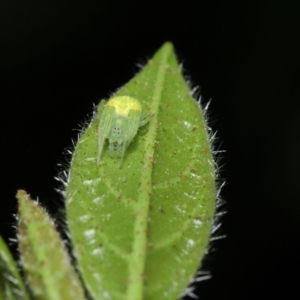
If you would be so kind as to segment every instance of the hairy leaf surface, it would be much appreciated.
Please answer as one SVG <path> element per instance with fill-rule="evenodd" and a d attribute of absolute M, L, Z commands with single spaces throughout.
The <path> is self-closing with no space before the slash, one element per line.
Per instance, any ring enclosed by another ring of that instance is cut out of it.
<path fill-rule="evenodd" d="M 70 259 L 65 248 L 64 244 L 55 228 L 54 224 L 48 215 L 36 201 L 31 200 L 29 195 L 25 191 L 19 190 L 17 196 L 19 207 L 19 222 L 18 226 L 19 232 L 18 234 L 21 259 L 25 275 L 35 299 L 50 300 L 63 300 L 84 299 L 84 291 L 77 275 L 71 264 Z"/>
<path fill-rule="evenodd" d="M 13 258 L 2 238 L 0 237 L 0 299 L 11 300 L 27 300 L 29 299 L 28 295 L 17 268 Z"/>
<path fill-rule="evenodd" d="M 161 299 L 175 299 L 179 297 L 195 274 L 209 240 L 215 206 L 215 176 L 214 163 L 203 114 L 196 100 L 192 97 L 188 86 L 183 77 L 171 44 L 167 42 L 137 75 L 118 91 L 114 96 L 126 95 L 139 100 L 145 110 L 149 110 L 153 115 L 149 123 L 141 128 L 125 153 L 123 164 L 119 168 L 119 157 L 111 158 L 104 147 L 100 165 L 96 164 L 97 150 L 99 115 L 96 113 L 92 121 L 78 141 L 71 164 L 66 194 L 67 218 L 79 269 L 90 293 L 96 299 L 156 300 Z"/>

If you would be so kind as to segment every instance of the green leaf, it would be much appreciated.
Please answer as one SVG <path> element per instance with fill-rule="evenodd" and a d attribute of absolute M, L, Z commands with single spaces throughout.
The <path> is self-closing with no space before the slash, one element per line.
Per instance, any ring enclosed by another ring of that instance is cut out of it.
<path fill-rule="evenodd" d="M 12 256 L 1 236 L 0 237 L 0 299 L 11 300 L 25 300 L 29 299 L 27 292 L 23 283 Z"/>
<path fill-rule="evenodd" d="M 63 242 L 58 233 L 53 222 L 48 215 L 36 201 L 32 201 L 29 196 L 25 191 L 19 190 L 16 196 L 18 200 L 19 210 L 19 219 L 18 230 L 19 248 L 21 256 L 21 260 L 26 278 L 29 284 L 35 299 L 50 300 L 63 300 L 84 299 L 84 292 L 78 277 L 73 268 Z"/>
<path fill-rule="evenodd" d="M 171 44 L 167 42 L 137 75 L 118 91 L 114 96 L 126 95 L 138 99 L 144 108 L 154 113 L 149 123 L 141 128 L 126 151 L 122 167 L 119 167 L 119 157 L 111 158 L 104 147 L 101 157 L 101 165 L 96 165 L 97 149 L 99 113 L 95 116 L 78 141 L 72 160 L 66 193 L 67 219 L 79 268 L 88 289 L 95 299 L 115 299 L 138 300 L 177 299 L 185 289 L 195 274 L 209 240 L 215 207 L 215 178 L 214 163 L 205 122 L 196 100 L 192 98 L 190 90 L 183 77 Z"/>

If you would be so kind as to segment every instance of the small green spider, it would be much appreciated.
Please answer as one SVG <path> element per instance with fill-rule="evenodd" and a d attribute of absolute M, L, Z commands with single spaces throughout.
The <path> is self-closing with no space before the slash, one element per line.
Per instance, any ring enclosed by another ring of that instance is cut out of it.
<path fill-rule="evenodd" d="M 108 149 L 108 154 L 113 157 L 117 156 L 121 158 L 120 163 L 120 168 L 122 164 L 125 152 L 131 142 L 137 133 L 138 129 L 148 123 L 152 115 L 149 113 L 142 110 L 142 106 L 139 101 L 129 96 L 117 96 L 112 98 L 108 101 L 102 100 L 99 107 L 98 143 L 97 166 L 100 162 L 101 155 L 107 138 L 109 142 Z"/>

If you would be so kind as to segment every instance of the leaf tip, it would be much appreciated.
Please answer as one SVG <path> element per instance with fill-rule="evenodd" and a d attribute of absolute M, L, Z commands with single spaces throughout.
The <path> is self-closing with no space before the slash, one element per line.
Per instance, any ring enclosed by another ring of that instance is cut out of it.
<path fill-rule="evenodd" d="M 28 200 L 30 199 L 30 195 L 24 190 L 18 190 L 16 196 L 17 200 L 20 201 Z"/>
<path fill-rule="evenodd" d="M 174 46 L 172 42 L 168 41 L 167 41 L 162 45 L 161 50 L 175 51 L 174 50 Z"/>

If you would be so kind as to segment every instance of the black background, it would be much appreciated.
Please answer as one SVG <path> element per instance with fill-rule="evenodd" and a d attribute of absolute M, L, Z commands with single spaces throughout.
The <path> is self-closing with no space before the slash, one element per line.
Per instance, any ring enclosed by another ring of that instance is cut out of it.
<path fill-rule="evenodd" d="M 92 111 L 93 106 L 129 80 L 138 70 L 136 64 L 145 62 L 167 39 L 174 43 L 177 54 L 195 85 L 200 85 L 205 100 L 212 98 L 210 109 L 213 129 L 218 131 L 219 146 L 226 151 L 221 162 L 223 166 L 222 177 L 227 183 L 222 192 L 227 211 L 220 234 L 226 234 L 227 238 L 215 243 L 216 251 L 209 256 L 207 262 L 214 279 L 199 284 L 198 291 L 202 299 L 289 299 L 298 293 L 300 228 L 299 224 L 300 200 L 299 193 L 300 131 L 299 68 L 300 40 L 299 1 L 118 1 L 2 1 L 0 5 L 0 161 L 1 233 L 7 241 L 12 235 L 11 225 L 16 207 L 15 193 L 18 188 L 24 188 L 54 212 L 59 205 L 59 196 L 54 189 L 58 185 L 54 178 L 58 171 L 57 163 L 65 161 L 62 151 L 76 138 L 78 125 Z"/>

